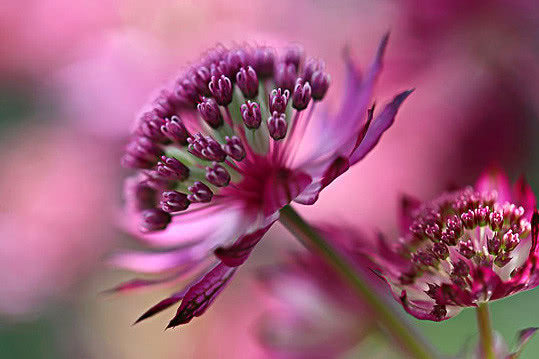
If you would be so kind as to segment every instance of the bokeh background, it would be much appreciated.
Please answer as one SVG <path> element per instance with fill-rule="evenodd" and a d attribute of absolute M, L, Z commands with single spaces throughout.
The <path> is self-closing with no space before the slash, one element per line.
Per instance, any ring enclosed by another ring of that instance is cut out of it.
<path fill-rule="evenodd" d="M 381 36 L 390 29 L 391 39 L 376 96 L 382 102 L 398 91 L 415 86 L 416 91 L 403 107 L 396 123 L 369 157 L 325 190 L 316 206 L 299 209 L 311 220 L 342 218 L 363 227 L 376 228 L 394 236 L 398 195 L 407 192 L 428 200 L 449 185 L 471 184 L 483 167 L 497 162 L 515 179 L 522 172 L 530 181 L 535 192 L 539 193 L 539 2 L 532 0 L 333 0 L 218 1 L 214 0 L 105 0 L 83 1 L 53 0 L 1 0 L 0 5 L 0 273 L 0 358 L 268 358 L 257 340 L 259 322 L 268 304 L 254 274 L 260 266 L 276 263 L 296 243 L 279 227 L 272 229 L 233 282 L 206 314 L 184 327 L 164 332 L 164 323 L 173 310 L 137 326 L 130 326 L 140 313 L 167 293 L 166 289 L 126 296 L 110 296 L 99 294 L 130 275 L 107 268 L 106 257 L 130 241 L 114 224 L 121 202 L 121 180 L 127 173 L 118 162 L 135 116 L 156 87 L 168 81 L 203 50 L 219 42 L 302 43 L 308 54 L 324 58 L 333 77 L 328 104 L 338 101 L 343 70 L 342 50 L 347 45 L 362 65 L 368 63 Z M 539 289 L 492 304 L 494 326 L 511 345 L 518 329 L 539 325 Z M 444 323 L 414 322 L 442 352 L 455 355 L 466 342 L 473 342 L 476 329 L 473 311 L 469 310 Z M 539 357 L 539 339 L 532 339 L 522 358 Z M 370 347 L 383 346 L 383 341 L 371 340 Z"/>

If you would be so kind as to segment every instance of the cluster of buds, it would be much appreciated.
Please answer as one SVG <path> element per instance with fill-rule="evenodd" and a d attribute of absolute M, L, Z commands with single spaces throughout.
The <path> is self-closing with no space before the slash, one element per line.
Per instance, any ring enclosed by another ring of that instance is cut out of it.
<path fill-rule="evenodd" d="M 142 171 L 143 175 L 139 187 L 152 188 L 154 200 L 146 202 L 141 229 L 147 231 L 163 229 L 171 218 L 186 210 L 194 203 L 208 203 L 221 189 L 241 180 L 247 171 L 238 169 L 250 165 L 244 160 L 249 153 L 264 156 L 271 152 L 270 140 L 283 141 L 294 127 L 292 122 L 301 120 L 300 114 L 312 103 L 323 99 L 329 87 L 329 76 L 322 61 L 315 59 L 304 60 L 303 52 L 298 46 L 290 47 L 280 57 L 273 48 L 247 46 L 230 49 L 220 46 L 207 52 L 203 58 L 189 68 L 175 83 L 173 87 L 161 90 L 153 102 L 152 108 L 142 114 L 122 161 L 125 166 Z M 153 207 L 146 205 L 151 202 L 155 203 Z"/>

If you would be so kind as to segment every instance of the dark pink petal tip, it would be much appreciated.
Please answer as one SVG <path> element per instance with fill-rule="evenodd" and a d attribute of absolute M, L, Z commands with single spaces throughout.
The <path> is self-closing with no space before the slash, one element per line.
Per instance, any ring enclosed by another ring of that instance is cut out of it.
<path fill-rule="evenodd" d="M 536 208 L 532 217 L 531 225 L 532 227 L 532 251 L 535 251 L 537 247 L 538 238 L 539 234 L 539 213 L 537 209 L 538 208 Z"/>
<path fill-rule="evenodd" d="M 350 47 L 346 46 L 343 50 L 342 54 L 346 67 L 346 80 L 358 87 L 361 82 L 362 76 L 360 71 L 357 67 L 351 53 Z M 349 88 L 352 86 L 348 86 L 345 88 Z"/>
<path fill-rule="evenodd" d="M 243 264 L 245 262 L 256 245 L 262 238 L 274 222 L 271 223 L 271 224 L 254 232 L 241 237 L 230 247 L 221 247 L 216 249 L 214 253 L 224 264 L 230 267 L 236 267 Z"/>
<path fill-rule="evenodd" d="M 475 187 L 477 190 L 483 192 L 495 190 L 498 194 L 498 201 L 502 203 L 507 201 L 508 202 L 513 202 L 511 186 L 510 181 L 506 173 L 497 165 L 490 165 L 487 169 L 482 172 L 477 181 Z"/>
<path fill-rule="evenodd" d="M 338 177 L 348 170 L 350 166 L 348 159 L 343 157 L 339 157 L 334 160 L 331 164 L 326 170 L 323 176 L 322 183 L 322 188 L 324 188 L 330 184 Z"/>
<path fill-rule="evenodd" d="M 518 335 L 518 339 L 520 344 L 523 344 L 529 340 L 539 329 L 538 327 L 529 327 L 531 328 L 527 328 L 520 331 Z"/>
<path fill-rule="evenodd" d="M 283 171 L 274 175 L 272 181 L 267 181 L 264 191 L 264 207 L 263 212 L 265 216 L 270 216 L 292 201 L 306 189 L 308 185 L 312 183 L 312 178 L 305 173 L 297 171 Z"/>
<path fill-rule="evenodd" d="M 517 338 L 517 342 L 516 346 L 515 351 L 508 355 L 505 359 L 516 359 L 519 357 L 523 350 L 525 346 L 529 341 L 535 334 L 539 328 L 535 327 L 530 327 L 519 331 Z"/>
<path fill-rule="evenodd" d="M 374 63 L 380 65 L 384 56 L 389 41 L 390 33 L 386 32 L 380 41 L 376 53 L 374 60 Z M 359 75 L 359 72 L 354 70 L 354 61 L 350 52 L 350 48 L 348 45 L 343 48 L 342 55 L 346 64 L 350 66 L 349 70 L 353 70 L 352 73 Z M 359 80 L 359 76 L 357 79 Z"/>
<path fill-rule="evenodd" d="M 189 323 L 195 317 L 202 315 L 217 297 L 229 281 L 235 272 L 237 268 L 232 268 L 220 263 L 205 275 L 195 284 L 188 289 L 176 314 L 172 320 L 168 324 L 166 329 Z"/>
<path fill-rule="evenodd" d="M 394 98 L 389 104 L 385 106 L 381 113 L 374 119 L 366 131 L 364 136 L 356 148 L 352 153 L 350 157 L 350 164 L 353 165 L 365 157 L 376 145 L 379 141 L 383 133 L 390 128 L 401 105 L 414 90 L 412 89 L 403 92 L 394 97 Z"/>
<path fill-rule="evenodd" d="M 515 200 L 516 204 L 523 206 L 526 212 L 531 212 L 536 207 L 537 203 L 536 198 L 531 187 L 527 181 L 524 176 L 520 176 L 514 186 L 514 192 Z"/>
<path fill-rule="evenodd" d="M 442 312 L 442 307 L 438 308 L 438 310 L 434 310 L 433 306 L 430 302 L 427 306 L 427 303 L 423 306 L 416 305 L 408 300 L 406 291 L 404 289 L 399 298 L 402 305 L 405 311 L 416 318 L 422 320 L 427 320 L 439 322 L 448 319 L 446 312 Z"/>
<path fill-rule="evenodd" d="M 101 291 L 100 294 L 106 295 L 110 294 L 121 293 L 125 292 L 144 287 L 148 284 L 146 280 L 140 279 L 136 279 L 129 281 L 118 285 L 113 288 Z"/>
<path fill-rule="evenodd" d="M 123 293 L 141 289 L 148 287 L 157 285 L 165 283 L 172 279 L 168 278 L 160 279 L 146 279 L 136 278 L 131 280 L 124 282 L 110 289 L 100 292 L 103 294 L 110 294 Z"/>
<path fill-rule="evenodd" d="M 400 198 L 399 209 L 399 223 L 402 233 L 406 233 L 409 229 L 413 222 L 413 212 L 420 207 L 421 201 L 412 196 L 405 194 L 401 194 Z"/>
<path fill-rule="evenodd" d="M 183 297 L 184 291 L 180 294 L 176 294 L 170 297 L 164 299 L 149 309 L 138 318 L 133 324 L 134 325 L 161 312 L 166 309 L 175 304 L 179 302 Z"/>
<path fill-rule="evenodd" d="M 385 51 L 387 47 L 390 35 L 390 32 L 386 32 L 382 38 L 379 45 L 378 50 L 377 48 L 376 61 L 379 62 L 383 58 Z"/>

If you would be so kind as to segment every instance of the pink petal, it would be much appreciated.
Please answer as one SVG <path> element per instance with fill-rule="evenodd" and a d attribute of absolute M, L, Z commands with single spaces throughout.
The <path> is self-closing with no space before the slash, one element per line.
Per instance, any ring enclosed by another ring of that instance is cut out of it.
<path fill-rule="evenodd" d="M 353 165 L 365 157 L 376 145 L 379 141 L 382 135 L 393 123 L 398 110 L 401 105 L 404 101 L 414 90 L 409 90 L 401 93 L 395 97 L 391 103 L 387 105 L 379 115 L 373 120 L 360 144 L 354 151 L 350 157 L 350 165 Z"/>
<path fill-rule="evenodd" d="M 344 157 L 338 157 L 330 163 L 323 173 L 322 177 L 318 180 L 311 183 L 299 196 L 294 199 L 295 202 L 307 205 L 312 205 L 318 200 L 319 194 L 325 187 L 332 183 L 335 179 L 348 170 L 349 166 L 348 160 Z"/>
<path fill-rule="evenodd" d="M 168 324 L 167 329 L 173 327 L 190 322 L 192 318 L 202 315 L 216 298 L 226 285 L 235 272 L 236 268 L 229 267 L 222 263 L 216 266 L 194 285 L 190 287 L 183 299 L 181 304 L 172 320 Z"/>
<path fill-rule="evenodd" d="M 518 336 L 519 340 L 519 346 L 522 345 L 523 345 L 529 341 L 534 334 L 535 336 L 535 334 L 539 328 L 535 327 L 529 327 L 531 328 L 527 328 L 520 331 Z"/>
<path fill-rule="evenodd" d="M 211 254 L 211 250 L 204 245 L 198 245 L 190 247 L 178 249 L 173 251 L 156 253 L 146 252 L 130 252 L 120 253 L 114 256 L 110 261 L 113 266 L 127 270 L 144 273 L 159 273 L 183 267 L 193 267 L 201 262 Z"/>
<path fill-rule="evenodd" d="M 306 205 L 311 205 L 315 203 L 318 199 L 320 191 L 323 189 L 320 182 L 318 181 L 310 184 L 299 196 L 294 199 L 295 202 Z"/>
<path fill-rule="evenodd" d="M 254 219 L 245 209 L 242 203 L 222 200 L 215 205 L 202 209 L 198 209 L 182 213 L 173 217 L 171 222 L 165 230 L 147 233 L 140 233 L 137 221 L 132 221 L 129 230 L 131 234 L 140 238 L 152 246 L 159 247 L 174 247 L 188 245 L 192 245 L 203 241 L 210 247 L 215 247 L 229 242 L 236 238 L 238 233 L 242 233 L 246 231 Z M 137 215 L 136 220 L 140 219 Z"/>
<path fill-rule="evenodd" d="M 214 253 L 224 264 L 230 267 L 237 267 L 245 262 L 256 245 L 273 224 L 276 221 L 272 221 L 269 225 L 254 232 L 240 237 L 231 247 L 221 247 L 216 249 Z"/>
<path fill-rule="evenodd" d="M 367 118 L 367 111 L 375 83 L 382 68 L 382 59 L 388 40 L 388 34 L 386 34 L 381 41 L 375 59 L 363 79 L 356 65 L 346 50 L 344 56 L 347 72 L 345 77 L 347 81 L 343 92 L 344 96 L 338 112 L 335 116 L 327 116 L 326 112 L 318 110 L 312 118 L 307 129 L 301 138 L 300 155 L 296 156 L 299 164 L 296 168 L 300 167 L 312 177 L 316 179 L 323 174 L 329 164 L 339 156 L 348 156 L 352 151 L 356 143 L 359 133 L 364 126 Z M 313 190 L 309 190 L 310 195 L 304 194 L 298 203 L 315 202 L 317 193 Z M 308 154 L 302 153 L 304 149 L 311 147 L 316 146 L 308 150 Z M 324 137 L 324 141 L 319 140 Z"/>
<path fill-rule="evenodd" d="M 525 210 L 527 214 L 531 214 L 535 208 L 537 204 L 536 198 L 530 186 L 524 177 L 525 176 L 521 176 L 517 181 L 514 186 L 514 193 L 516 204 L 521 205 Z"/>
<path fill-rule="evenodd" d="M 378 263 L 377 262 L 378 266 L 382 267 L 384 272 L 390 273 L 393 275 L 399 274 L 403 272 L 408 269 L 409 263 L 409 259 L 402 256 L 398 253 L 395 250 L 391 245 L 393 243 L 389 241 L 382 233 L 378 233 L 377 248 L 377 252 L 375 255 L 375 262 L 382 261 L 382 263 Z"/>
<path fill-rule="evenodd" d="M 402 194 L 400 199 L 399 214 L 399 223 L 400 229 L 403 234 L 409 231 L 409 227 L 413 224 L 413 212 L 419 208 L 421 201 L 411 196 L 406 194 Z"/>
<path fill-rule="evenodd" d="M 341 128 L 342 133 L 346 135 L 356 134 L 363 124 L 366 118 L 366 112 L 373 90 L 376 81 L 382 69 L 382 61 L 389 38 L 389 33 L 384 35 L 380 43 L 374 60 L 367 72 L 365 78 L 362 79 L 359 71 L 350 56 L 349 52 L 345 51 L 344 56 L 347 72 L 345 78 L 347 79 L 343 93 L 344 95 L 340 110 L 334 121 L 336 126 L 346 126 Z"/>
<path fill-rule="evenodd" d="M 529 341 L 535 334 L 539 328 L 534 327 L 530 327 L 519 331 L 517 339 L 517 346 L 515 352 L 511 353 L 510 355 L 505 358 L 507 359 L 515 359 L 519 357 L 525 346 Z"/>
<path fill-rule="evenodd" d="M 105 294 L 114 293 L 121 293 L 139 289 L 146 288 L 150 286 L 153 286 L 166 283 L 170 281 L 176 280 L 178 278 L 175 274 L 174 276 L 170 277 L 155 279 L 146 279 L 136 278 L 122 283 L 118 285 L 111 289 L 104 291 Z"/>
<path fill-rule="evenodd" d="M 348 170 L 350 166 L 348 159 L 343 157 L 339 157 L 334 160 L 325 172 L 321 183 L 323 189 L 332 182 L 339 176 Z"/>
<path fill-rule="evenodd" d="M 435 302 L 417 301 L 412 302 L 408 300 L 406 291 L 403 290 L 399 299 L 403 307 L 407 313 L 413 316 L 418 319 L 422 320 L 441 321 L 446 320 L 454 316 L 460 312 L 460 307 L 456 310 L 448 310 L 446 316 L 440 318 L 433 314 L 432 312 Z"/>
<path fill-rule="evenodd" d="M 206 271 L 199 275 L 194 279 L 180 291 L 175 293 L 172 295 L 162 300 L 153 306 L 144 313 L 136 320 L 134 324 L 135 324 L 156 314 L 164 310 L 183 299 L 186 294 L 190 289 L 192 287 L 198 283 L 203 277 L 207 275 L 208 271 Z"/>
<path fill-rule="evenodd" d="M 134 324 L 136 324 L 156 314 L 157 314 L 182 300 L 187 290 L 186 289 L 162 300 L 153 306 L 144 313 L 136 320 Z"/>
<path fill-rule="evenodd" d="M 345 92 L 347 95 L 343 101 L 339 114 L 331 119 L 323 116 L 313 120 L 310 125 L 310 132 L 319 140 L 321 133 L 327 139 L 312 152 L 315 156 L 303 158 L 303 164 L 297 165 L 312 176 L 313 181 L 295 201 L 304 204 L 312 204 L 317 201 L 320 191 L 348 169 L 348 167 L 363 158 L 377 143 L 383 132 L 389 128 L 393 122 L 398 108 L 411 91 L 407 91 L 397 96 L 382 112 L 375 120 L 373 124 L 367 127 L 363 118 L 371 120 L 372 110 L 367 117 L 367 106 L 372 94 L 374 84 L 382 65 L 382 58 L 388 39 L 388 34 L 383 39 L 378 50 L 376 58 L 363 82 L 359 73 L 346 52 L 345 57 L 349 78 Z M 343 161 L 344 156 L 348 156 L 353 153 L 347 162 Z M 358 137 L 363 140 L 358 144 Z"/>
<path fill-rule="evenodd" d="M 357 137 L 356 143 L 354 147 L 354 150 L 359 146 L 361 142 L 365 137 L 368 130 L 372 122 L 374 116 L 375 104 L 373 104 L 367 112 L 367 120 L 363 126 Z"/>
<path fill-rule="evenodd" d="M 482 293 L 487 287 L 483 282 L 476 282 L 477 286 L 475 290 L 472 284 L 472 292 L 474 292 L 475 296 L 467 290 L 462 289 L 462 288 L 455 284 L 444 283 L 440 285 L 434 296 L 437 304 L 450 305 L 455 305 L 460 307 L 471 306 L 475 306 L 475 301 Z"/>
<path fill-rule="evenodd" d="M 529 253 L 525 262 L 521 267 L 516 269 L 514 273 L 513 272 L 509 281 L 503 283 L 502 287 L 503 291 L 499 291 L 494 295 L 498 296 L 495 299 L 504 297 L 517 292 L 532 289 L 539 285 L 539 255 L 537 245 L 537 241 L 539 234 L 539 215 L 536 210 L 532 217 L 532 231 L 531 238 L 532 244 L 530 248 Z"/>
<path fill-rule="evenodd" d="M 472 295 L 475 299 L 488 300 L 501 298 L 507 295 L 510 288 L 504 284 L 500 277 L 491 268 L 485 267 L 480 267 L 472 273 L 473 282 L 471 286 L 471 291 Z"/>
<path fill-rule="evenodd" d="M 265 216 L 270 216 L 295 199 L 299 194 L 303 192 L 312 181 L 312 178 L 308 175 L 302 172 L 296 171 L 291 171 L 290 173 L 286 173 L 281 176 L 278 174 L 274 175 L 272 179 L 267 181 L 264 190 L 264 209 L 263 211 Z"/>
<path fill-rule="evenodd" d="M 498 202 L 503 203 L 512 201 L 511 190 L 510 182 L 506 174 L 498 167 L 493 166 L 483 172 L 476 183 L 475 187 L 478 191 L 485 192 L 489 191 L 496 190 L 498 194 Z"/>
<path fill-rule="evenodd" d="M 532 218 L 531 222 L 532 230 L 531 237 L 532 235 L 532 247 L 530 251 L 530 255 L 532 253 L 536 253 L 537 249 L 538 249 L 537 245 L 539 237 L 539 213 L 537 209 L 535 209 Z"/>

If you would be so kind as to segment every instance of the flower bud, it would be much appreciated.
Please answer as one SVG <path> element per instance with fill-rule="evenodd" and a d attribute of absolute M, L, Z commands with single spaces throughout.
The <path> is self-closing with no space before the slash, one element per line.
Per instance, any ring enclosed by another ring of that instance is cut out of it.
<path fill-rule="evenodd" d="M 285 114 L 279 114 L 276 110 L 268 120 L 268 128 L 270 136 L 276 141 L 282 139 L 286 136 L 287 129 L 287 125 L 286 118 Z"/>
<path fill-rule="evenodd" d="M 254 69 L 250 65 L 246 68 L 242 68 L 237 72 L 236 77 L 236 82 L 238 86 L 244 95 L 248 99 L 252 99 L 258 95 L 258 84 L 259 86 L 257 74 Z"/>

